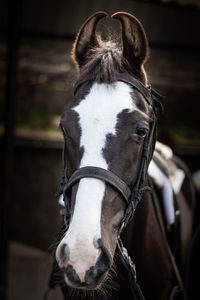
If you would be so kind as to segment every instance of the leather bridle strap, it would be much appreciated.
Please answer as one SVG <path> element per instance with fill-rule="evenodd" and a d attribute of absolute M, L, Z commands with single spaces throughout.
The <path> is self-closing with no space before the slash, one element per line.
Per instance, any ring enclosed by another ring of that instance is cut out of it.
<path fill-rule="evenodd" d="M 119 73 L 118 78 L 118 80 L 129 84 L 135 89 L 142 94 L 145 99 L 149 105 L 153 106 L 154 105 L 152 97 L 152 95 L 156 96 L 159 99 L 163 99 L 163 96 L 161 95 L 157 92 L 151 88 L 151 86 L 146 87 L 138 80 L 134 78 L 130 75 L 127 73 Z"/>
<path fill-rule="evenodd" d="M 118 191 L 123 197 L 126 201 L 128 204 L 129 202 L 129 198 L 131 194 L 131 191 L 126 183 L 111 171 L 98 167 L 91 166 L 87 166 L 76 170 L 69 179 L 67 183 L 64 188 L 64 194 L 65 196 L 75 183 L 84 178 L 96 178 L 104 181 L 108 183 Z"/>
<path fill-rule="evenodd" d="M 140 81 L 136 79 L 132 76 L 127 73 L 119 73 L 116 79 L 116 80 L 124 82 L 129 84 L 139 92 L 141 93 L 149 105 L 153 106 L 152 96 L 154 96 L 160 100 L 162 100 L 164 97 L 152 88 L 150 84 L 148 87 L 147 87 L 143 85 Z M 79 80 L 77 80 L 74 86 L 74 95 L 75 95 L 79 88 L 88 81 L 85 76 L 84 77 L 80 77 Z M 93 82 L 92 78 L 90 81 Z"/>

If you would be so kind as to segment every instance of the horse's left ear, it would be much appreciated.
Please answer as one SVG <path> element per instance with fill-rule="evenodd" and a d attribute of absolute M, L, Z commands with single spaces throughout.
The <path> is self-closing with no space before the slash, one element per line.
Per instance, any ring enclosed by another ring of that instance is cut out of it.
<path fill-rule="evenodd" d="M 120 21 L 121 25 L 122 36 L 123 48 L 123 54 L 131 66 L 140 70 L 142 66 L 146 61 L 148 57 L 148 43 L 146 35 L 143 27 L 139 20 L 135 17 L 128 13 L 124 12 L 118 12 L 114 14 L 113 13 L 112 18 L 117 19 Z"/>
<path fill-rule="evenodd" d="M 81 27 L 77 35 L 71 52 L 72 58 L 79 68 L 83 66 L 86 61 L 88 50 L 96 46 L 98 46 L 98 43 L 96 37 L 96 33 L 95 35 L 97 25 L 100 19 L 106 17 L 107 13 L 106 13 L 102 11 L 95 13 L 88 18 Z"/>

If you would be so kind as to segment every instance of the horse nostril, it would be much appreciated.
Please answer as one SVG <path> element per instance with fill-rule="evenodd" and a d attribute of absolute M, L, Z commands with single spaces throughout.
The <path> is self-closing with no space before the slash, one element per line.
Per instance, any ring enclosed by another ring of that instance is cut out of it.
<path fill-rule="evenodd" d="M 112 264 L 112 260 L 111 256 L 106 248 L 104 247 L 101 239 L 99 239 L 98 242 L 98 248 L 101 249 L 101 253 L 97 261 L 96 265 L 92 267 L 88 270 L 87 271 L 85 275 L 85 283 L 91 287 L 98 285 L 102 280 L 105 275 L 110 268 Z"/>
<path fill-rule="evenodd" d="M 70 249 L 68 245 L 69 244 L 65 244 L 64 250 L 65 256 L 67 261 L 69 261 L 70 257 Z"/>
<path fill-rule="evenodd" d="M 101 260 L 102 263 L 103 261 L 103 265 L 108 266 L 110 267 L 112 263 L 112 259 L 111 255 L 108 250 L 104 245 L 101 238 L 100 240 L 99 238 L 98 242 L 99 248 L 101 251 L 101 253 L 97 262 L 98 265 L 98 261 Z"/>
<path fill-rule="evenodd" d="M 74 270 L 73 266 L 69 265 L 64 269 L 65 274 L 70 282 L 73 284 L 77 285 L 81 285 L 81 282 L 79 277 L 75 270 Z"/>
<path fill-rule="evenodd" d="M 62 243 L 64 244 L 61 244 L 58 248 L 57 252 L 56 257 L 58 264 L 61 267 L 59 268 L 63 268 L 69 260 L 70 258 L 70 250 L 68 244 Z"/>

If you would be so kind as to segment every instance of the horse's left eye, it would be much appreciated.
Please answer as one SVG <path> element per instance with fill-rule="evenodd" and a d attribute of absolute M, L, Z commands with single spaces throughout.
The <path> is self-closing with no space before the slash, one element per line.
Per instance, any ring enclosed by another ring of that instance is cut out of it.
<path fill-rule="evenodd" d="M 137 141 L 140 139 L 146 138 L 145 137 L 147 134 L 148 130 L 146 128 L 142 128 L 140 127 L 138 128 L 137 128 L 135 133 L 132 134 L 132 138 Z"/>
<path fill-rule="evenodd" d="M 144 138 L 145 137 L 147 133 L 147 129 L 145 128 L 138 128 L 136 131 L 136 133 L 139 137 Z"/>

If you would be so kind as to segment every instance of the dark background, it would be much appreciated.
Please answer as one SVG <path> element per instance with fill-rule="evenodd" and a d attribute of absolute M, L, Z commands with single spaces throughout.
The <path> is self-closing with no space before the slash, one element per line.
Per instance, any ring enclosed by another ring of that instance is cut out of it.
<path fill-rule="evenodd" d="M 200 124 L 199 120 L 200 94 L 200 1 L 181 0 L 177 1 L 129 1 L 79 0 L 33 1 L 17 0 L 15 1 L 0 1 L 0 120 L 1 204 L 0 211 L 1 215 L 0 292 L 0 299 L 41 299 L 48 276 L 48 249 L 55 241 L 60 227 L 61 219 L 58 205 L 53 195 L 58 191 L 61 174 L 61 160 L 62 138 L 57 128 L 60 116 L 73 94 L 73 84 L 76 74 L 70 55 L 71 47 L 78 29 L 88 16 L 98 10 L 104 10 L 110 14 L 122 10 L 133 14 L 143 23 L 150 45 L 150 57 L 146 67 L 149 80 L 153 87 L 166 97 L 164 101 L 164 112 L 159 121 L 159 139 L 169 144 L 177 155 L 183 158 L 193 173 L 200 169 Z M 118 30 L 112 22 L 106 21 L 113 29 Z M 104 31 L 106 25 L 101 26 Z"/>

